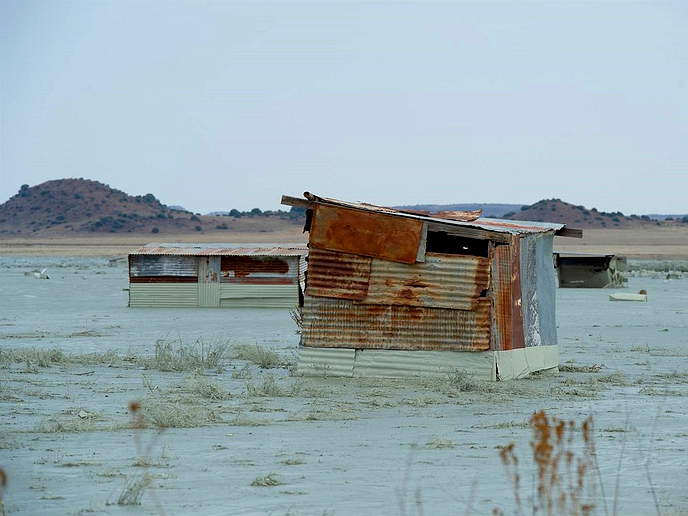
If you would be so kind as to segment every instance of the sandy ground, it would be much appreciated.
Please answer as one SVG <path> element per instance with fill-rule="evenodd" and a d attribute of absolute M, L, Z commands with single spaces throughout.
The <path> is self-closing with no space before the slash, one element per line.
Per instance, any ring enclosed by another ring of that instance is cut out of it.
<path fill-rule="evenodd" d="M 96 256 L 112 258 L 126 258 L 129 253 L 144 245 L 152 242 L 227 243 L 278 243 L 307 242 L 308 237 L 298 225 L 290 225 L 285 228 L 260 232 L 229 232 L 223 231 L 176 235 L 160 234 L 137 235 L 121 234 L 55 237 L 17 238 L 0 237 L 0 256 Z M 585 229 L 582 239 L 555 237 L 554 246 L 556 251 L 619 254 L 632 258 L 649 259 L 669 259 L 684 260 L 688 254 L 688 225 L 666 227 L 654 226 L 638 229 Z"/>
<path fill-rule="evenodd" d="M 597 469 L 584 477 L 597 514 L 688 514 L 688 279 L 667 280 L 665 271 L 630 278 L 626 292 L 648 291 L 648 303 L 609 302 L 610 290 L 559 289 L 556 296 L 562 373 L 509 382 L 484 383 L 450 374 L 424 380 L 309 379 L 293 374 L 299 336 L 288 310 L 173 309 L 127 309 L 127 271 L 124 264 L 109 268 L 107 259 L 92 257 L 0 257 L 0 466 L 9 476 L 3 504 L 7 515 L 135 514 L 140 515 L 226 515 L 491 514 L 496 507 L 511 515 L 518 512 L 510 475 L 500 461 L 499 450 L 513 441 L 519 460 L 522 513 L 532 514 L 537 476 L 530 444 L 533 437 L 528 421 L 535 410 L 577 424 L 593 416 Z M 156 342 L 178 350 L 230 350 L 216 367 L 164 372 L 155 367 Z M 264 368 L 234 353 L 243 344 L 278 353 L 281 362 Z M 46 267 L 50 280 L 37 279 L 24 273 Z M 133 419 L 129 406 L 140 402 L 143 420 Z M 577 432 L 572 450 L 579 457 L 584 455 Z M 175 421 L 161 432 L 158 422 Z"/>

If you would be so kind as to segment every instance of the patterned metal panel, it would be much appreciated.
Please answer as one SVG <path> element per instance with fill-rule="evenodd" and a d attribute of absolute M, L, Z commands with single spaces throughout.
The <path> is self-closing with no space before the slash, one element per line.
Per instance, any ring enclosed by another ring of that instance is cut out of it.
<path fill-rule="evenodd" d="M 425 262 L 408 265 L 373 259 L 371 268 L 368 294 L 361 302 L 367 304 L 418 306 L 467 310 L 476 310 L 480 296 L 485 297 L 489 284 L 489 259 L 480 257 L 427 253 Z"/>
<path fill-rule="evenodd" d="M 303 312 L 303 345 L 313 347 L 337 347 L 369 349 L 432 350 L 471 351 L 488 350 L 490 343 L 490 299 L 480 298 L 476 311 L 453 310 L 440 308 L 370 305 L 357 304 L 350 300 L 306 296 Z"/>
<path fill-rule="evenodd" d="M 198 277 L 197 260 L 195 256 L 157 256 L 129 255 L 129 273 L 131 278 L 140 277 Z"/>
<path fill-rule="evenodd" d="M 423 233 L 423 221 L 367 211 L 357 210 L 322 204 L 316 205 L 310 232 L 310 240 L 311 247 L 378 258 L 391 261 L 411 264 L 416 262 Z"/>
<path fill-rule="evenodd" d="M 131 283 L 129 287 L 129 307 L 136 307 L 195 308 L 199 306 L 198 291 L 198 286 L 196 283 L 192 284 L 164 283 Z"/>
<path fill-rule="evenodd" d="M 367 257 L 312 248 L 308 258 L 307 285 L 307 293 L 312 296 L 362 300 L 367 294 L 372 259 Z"/>

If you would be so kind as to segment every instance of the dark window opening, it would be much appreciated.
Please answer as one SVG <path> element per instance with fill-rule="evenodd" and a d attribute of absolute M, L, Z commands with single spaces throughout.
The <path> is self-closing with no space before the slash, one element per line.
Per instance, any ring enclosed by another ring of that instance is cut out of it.
<path fill-rule="evenodd" d="M 442 232 L 429 232 L 427 236 L 426 248 L 426 252 L 484 257 L 488 257 L 489 241 L 485 240 L 473 239 L 449 234 Z"/>

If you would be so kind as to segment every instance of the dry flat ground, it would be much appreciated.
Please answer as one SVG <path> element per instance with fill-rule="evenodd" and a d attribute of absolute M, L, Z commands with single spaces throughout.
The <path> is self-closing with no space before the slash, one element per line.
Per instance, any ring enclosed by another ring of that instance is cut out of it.
<path fill-rule="evenodd" d="M 296 375 L 297 328 L 287 310 L 173 309 L 128 309 L 126 266 L 108 267 L 109 253 L 89 257 L 43 254 L 0 257 L 0 467 L 8 474 L 3 506 L 6 515 L 187 515 L 225 515 L 492 514 L 495 507 L 509 514 L 547 513 L 537 495 L 538 471 L 533 460 L 531 418 L 537 410 L 577 426 L 563 446 L 576 460 L 589 458 L 590 444 L 595 446 L 594 460 L 580 478 L 584 488 L 578 507 L 589 502 L 595 515 L 688 515 L 688 277 L 685 262 L 632 261 L 635 272 L 624 291 L 648 290 L 647 303 L 609 302 L 609 289 L 558 289 L 556 295 L 561 372 L 517 381 L 493 383 L 478 381 L 461 371 L 443 371 L 433 378 L 412 380 L 314 379 Z M 514 442 L 521 485 L 513 485 L 514 471 L 503 465 L 499 453 Z M 574 495 L 579 478 L 574 462 L 570 478 L 559 468 L 562 491 Z M 587 449 L 578 427 L 590 416 L 594 423 Z M 24 273 L 45 267 L 51 279 L 43 280 Z"/>
<path fill-rule="evenodd" d="M 282 243 L 307 242 L 308 237 L 298 225 L 286 224 L 274 230 L 234 232 L 222 231 L 172 235 L 162 234 L 118 234 L 79 236 L 20 238 L 0 237 L 0 256 L 70 256 L 105 256 L 113 258 L 126 257 L 128 253 L 148 243 L 154 242 L 223 243 Z M 688 226 L 650 226 L 641 228 L 627 229 L 585 229 L 583 239 L 563 238 L 555 237 L 555 250 L 595 253 L 619 254 L 633 258 L 656 259 L 685 259 L 688 255 Z"/>

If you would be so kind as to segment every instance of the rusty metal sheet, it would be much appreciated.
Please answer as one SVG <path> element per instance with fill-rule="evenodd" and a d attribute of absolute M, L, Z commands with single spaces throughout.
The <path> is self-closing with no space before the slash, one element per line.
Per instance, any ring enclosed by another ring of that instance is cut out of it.
<path fill-rule="evenodd" d="M 440 227 L 474 228 L 480 230 L 511 235 L 538 233 L 553 233 L 560 236 L 582 238 L 582 230 L 574 228 L 568 228 L 563 224 L 544 222 L 522 221 L 486 218 L 478 218 L 479 212 L 449 212 L 429 213 L 411 210 L 402 210 L 378 206 L 366 203 L 357 203 L 317 196 L 304 191 L 305 200 L 286 196 L 282 196 L 282 204 L 312 209 L 318 206 L 325 205 L 348 208 L 363 212 L 385 214 L 395 217 L 418 220 L 435 223 Z"/>
<path fill-rule="evenodd" d="M 493 281 L 493 334 L 492 349 L 500 351 L 504 351 L 526 347 L 525 346 L 521 305 L 520 264 L 519 247 L 519 239 L 515 237 L 512 246 L 496 246 L 494 250 L 493 269 L 492 273 Z"/>
<path fill-rule="evenodd" d="M 372 258 L 312 248 L 308 256 L 307 285 L 307 294 L 311 296 L 361 300 L 367 295 Z"/>
<path fill-rule="evenodd" d="M 418 306 L 467 310 L 476 310 L 480 298 L 485 297 L 489 284 L 489 262 L 488 258 L 432 253 L 426 253 L 425 263 L 417 263 L 412 265 L 395 263 L 376 259 L 372 260 L 368 293 L 361 303 L 370 304 Z"/>
<path fill-rule="evenodd" d="M 212 243 L 149 243 L 133 252 L 129 255 L 156 255 L 179 256 L 194 256 L 217 255 L 221 256 L 236 255 L 259 256 L 304 256 L 307 252 L 307 245 L 298 243 L 272 244 L 234 244 Z"/>
<path fill-rule="evenodd" d="M 357 304 L 350 300 L 306 296 L 303 312 L 303 345 L 311 347 L 336 348 L 418 350 L 479 351 L 488 350 L 490 345 L 490 299 L 480 298 L 476 311 L 471 311 L 403 306 L 390 306 Z"/>
<path fill-rule="evenodd" d="M 233 255 L 221 257 L 221 269 L 220 274 L 222 283 L 263 284 L 297 284 L 299 275 L 299 256 L 286 257 Z"/>
<path fill-rule="evenodd" d="M 422 220 L 323 204 L 316 204 L 310 234 L 311 247 L 372 257 L 396 262 L 412 264 L 416 262 L 423 232 L 423 224 Z"/>
<path fill-rule="evenodd" d="M 198 275 L 198 267 L 196 258 L 192 256 L 151 256 L 129 255 L 129 272 L 130 278 L 145 277 L 187 277 L 196 278 Z"/>

